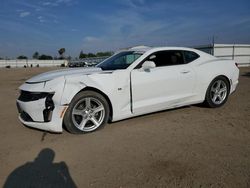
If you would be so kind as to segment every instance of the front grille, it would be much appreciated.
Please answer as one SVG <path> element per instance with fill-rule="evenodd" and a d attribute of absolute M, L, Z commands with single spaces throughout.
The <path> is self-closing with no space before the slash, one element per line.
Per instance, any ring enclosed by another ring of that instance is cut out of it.
<path fill-rule="evenodd" d="M 31 101 L 35 101 L 46 97 L 50 94 L 49 93 L 41 92 L 37 92 L 39 93 L 25 91 L 21 90 L 21 93 L 18 99 L 19 100 L 25 102 Z"/>

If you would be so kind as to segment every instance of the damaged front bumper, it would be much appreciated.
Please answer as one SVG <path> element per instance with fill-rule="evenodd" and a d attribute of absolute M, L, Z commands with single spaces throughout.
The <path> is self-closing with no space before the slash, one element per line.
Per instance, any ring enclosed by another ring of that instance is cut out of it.
<path fill-rule="evenodd" d="M 21 90 L 21 93 L 19 97 L 16 102 L 19 114 L 19 118 L 21 122 L 25 125 L 35 128 L 53 132 L 62 132 L 62 126 L 63 116 L 68 106 L 55 104 L 53 100 L 54 93 L 38 92 L 33 92 L 25 91 Z"/>

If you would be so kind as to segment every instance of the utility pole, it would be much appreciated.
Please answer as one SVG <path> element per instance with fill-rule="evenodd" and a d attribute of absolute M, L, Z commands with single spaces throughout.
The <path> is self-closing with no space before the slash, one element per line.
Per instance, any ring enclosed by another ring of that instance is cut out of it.
<path fill-rule="evenodd" d="M 215 36 L 213 34 L 212 39 L 212 55 L 214 55 L 214 50 L 215 40 Z"/>

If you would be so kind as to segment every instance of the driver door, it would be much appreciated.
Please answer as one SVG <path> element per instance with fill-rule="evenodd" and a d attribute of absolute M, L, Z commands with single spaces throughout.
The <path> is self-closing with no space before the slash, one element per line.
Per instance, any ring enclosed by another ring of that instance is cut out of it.
<path fill-rule="evenodd" d="M 144 70 L 143 68 L 134 69 L 131 73 L 132 107 L 132 112 L 135 114 L 142 114 L 161 110 L 184 104 L 193 96 L 193 90 L 195 82 L 195 75 L 193 70 L 188 64 L 184 64 L 184 60 L 183 55 L 180 51 L 161 51 L 150 55 L 146 60 L 153 61 L 157 66 L 148 70 Z"/>

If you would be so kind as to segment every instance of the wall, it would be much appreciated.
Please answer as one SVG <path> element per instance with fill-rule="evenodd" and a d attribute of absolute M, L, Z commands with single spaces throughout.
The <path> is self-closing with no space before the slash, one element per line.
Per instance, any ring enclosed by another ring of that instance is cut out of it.
<path fill-rule="evenodd" d="M 212 45 L 206 45 L 197 47 L 195 48 L 211 54 L 219 58 L 228 59 L 232 59 L 236 61 L 236 64 L 237 62 L 239 66 L 250 66 L 250 45 L 236 44 L 214 44 L 214 46 Z"/>
<path fill-rule="evenodd" d="M 44 67 L 57 66 L 61 66 L 63 63 L 66 67 L 68 63 L 68 61 L 66 60 L 0 60 L 0 68 L 7 67 L 5 66 L 10 66 L 11 68 L 24 67 L 24 66 L 29 67 L 33 66 L 34 67 L 38 65 L 40 66 L 38 67 Z"/>
<path fill-rule="evenodd" d="M 250 45 L 244 45 L 234 44 L 230 45 L 222 44 L 215 44 L 214 47 L 214 54 L 217 58 L 218 57 L 226 59 L 232 59 L 236 61 L 240 66 L 250 66 Z"/>

